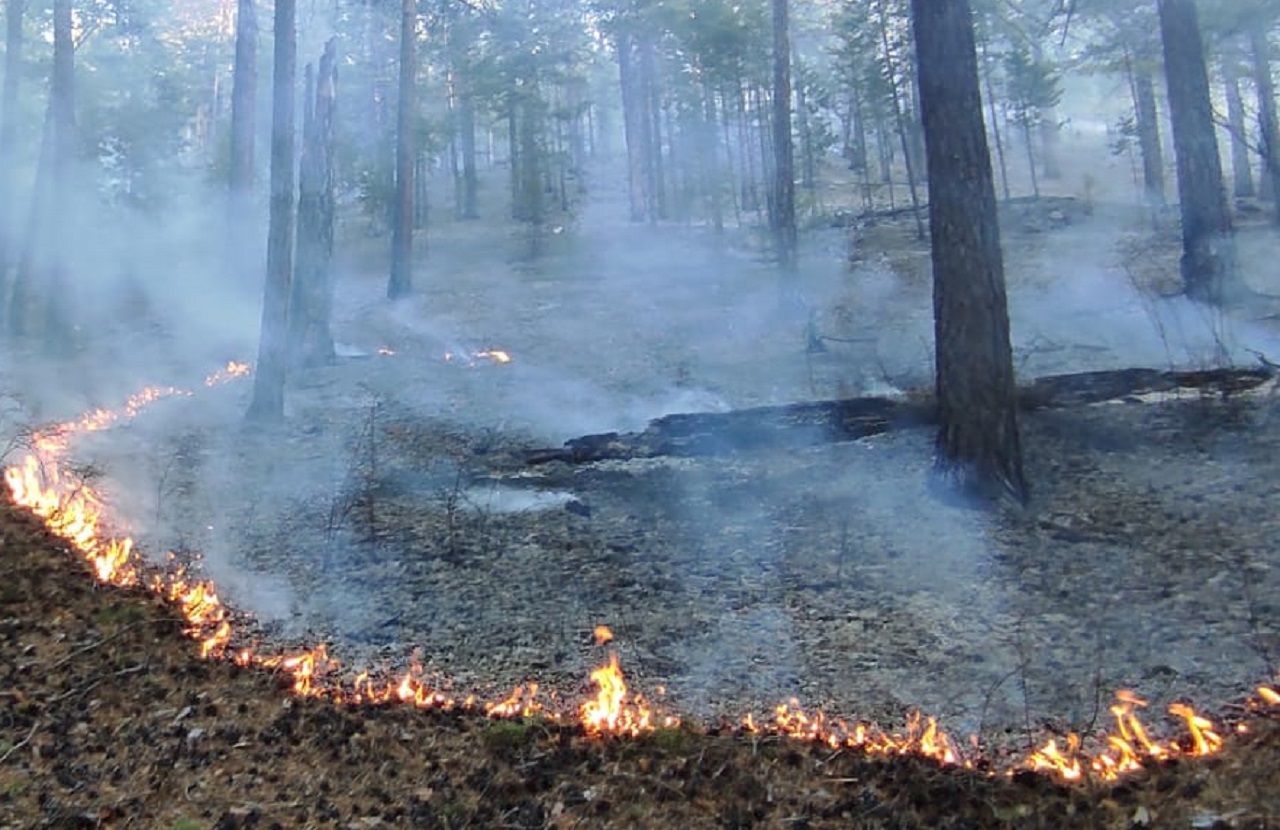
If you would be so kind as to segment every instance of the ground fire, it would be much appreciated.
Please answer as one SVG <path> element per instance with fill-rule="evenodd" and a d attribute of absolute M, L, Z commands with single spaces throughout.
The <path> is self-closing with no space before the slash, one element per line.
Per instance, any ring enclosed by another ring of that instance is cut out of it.
<path fill-rule="evenodd" d="M 552 703 L 536 683 L 523 684 L 501 699 L 486 701 L 474 695 L 460 697 L 432 688 L 415 669 L 396 677 L 376 677 L 365 671 L 351 677 L 322 645 L 296 654 L 273 654 L 256 646 L 235 644 L 237 616 L 221 601 L 215 586 L 174 564 L 153 566 L 139 557 L 132 539 L 112 537 L 106 503 L 97 489 L 63 472 L 73 437 L 130 421 L 150 406 L 168 398 L 193 396 L 194 392 L 170 387 L 147 387 L 116 409 L 100 409 L 34 433 L 27 456 L 3 472 L 13 502 L 37 515 L 49 529 L 88 562 L 99 582 L 124 588 L 144 584 L 179 608 L 201 656 L 282 672 L 296 695 L 324 699 L 340 705 L 409 705 L 417 708 L 480 713 L 495 718 L 545 717 L 560 722 L 576 720 L 589 736 L 632 737 L 681 724 L 675 716 L 656 712 L 644 696 L 628 689 L 616 651 L 589 676 L 596 692 L 574 711 Z M 1172 705 L 1168 712 L 1181 722 L 1186 732 L 1175 738 L 1153 738 L 1138 713 L 1147 703 L 1133 692 L 1121 690 L 1110 709 L 1115 725 L 1106 735 L 1052 737 L 1004 772 L 1031 769 L 1068 782 L 1089 779 L 1107 781 L 1170 758 L 1214 755 L 1225 743 L 1218 726 L 1183 702 Z M 753 714 L 741 719 L 740 731 L 753 735 L 765 732 L 873 755 L 912 755 L 931 759 L 944 766 L 988 769 L 975 752 L 965 754 L 933 718 L 911 713 L 902 732 L 887 732 L 870 723 L 851 722 L 804 710 L 795 699 L 776 707 L 771 721 L 758 723 Z M 205 387 L 219 386 L 250 374 L 248 365 L 233 362 L 204 379 Z M 1280 690 L 1263 684 L 1248 705 L 1257 709 L 1280 705 Z M 592 632 L 597 647 L 614 642 L 613 630 L 600 624 Z"/>

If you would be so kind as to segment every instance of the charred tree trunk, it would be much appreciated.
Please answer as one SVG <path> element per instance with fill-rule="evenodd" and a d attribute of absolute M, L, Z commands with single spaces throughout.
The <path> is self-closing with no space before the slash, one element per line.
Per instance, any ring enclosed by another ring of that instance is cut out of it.
<path fill-rule="evenodd" d="M 1138 65 L 1133 68 L 1133 76 L 1135 107 L 1135 117 L 1143 168 L 1143 185 L 1146 201 L 1150 207 L 1162 207 L 1166 204 L 1163 154 L 1156 97 L 1151 70 L 1139 59 Z"/>
<path fill-rule="evenodd" d="M 294 143 L 296 48 L 296 17 L 295 0 L 276 0 L 274 15 L 274 53 L 272 107 L 271 168 L 270 174 L 271 192 L 266 275 L 258 357 L 252 400 L 247 415 L 248 420 L 266 423 L 281 423 L 284 413 L 284 390 L 287 368 L 287 324 L 292 266 L 295 182 L 294 169 Z"/>
<path fill-rule="evenodd" d="M 402 0 L 400 38 L 398 97 L 396 129 L 395 191 L 393 205 L 391 267 L 387 295 L 392 301 L 406 296 L 412 291 L 412 263 L 414 220 L 414 185 L 415 149 L 413 117 L 414 113 L 416 53 L 416 0 Z"/>
<path fill-rule="evenodd" d="M 320 60 L 312 97 L 309 83 L 299 179 L 297 258 L 289 311 L 289 352 L 292 366 L 315 366 L 330 363 L 334 357 L 334 346 L 330 328 L 333 299 L 331 268 L 335 209 L 333 186 L 333 145 L 336 91 L 336 39 L 330 39 Z"/>
<path fill-rule="evenodd" d="M 934 285 L 938 418 L 938 471 L 943 479 L 965 491 L 989 497 L 1005 492 L 1021 502 L 1028 496 L 1023 468 L 1003 266 L 990 155 L 983 123 L 972 15 L 968 0 L 911 0 L 928 170 L 930 219 Z"/>
<path fill-rule="evenodd" d="M 8 282 L 7 278 L 12 248 L 15 241 L 14 225 L 15 203 L 13 197 L 13 175 L 16 159 L 18 105 L 23 45 L 23 24 L 26 0 L 7 0 L 5 8 L 6 28 L 3 94 L 0 100 L 0 326 L 5 321 Z"/>
<path fill-rule="evenodd" d="M 1238 56 L 1234 48 L 1224 50 L 1222 59 L 1223 81 L 1227 110 L 1227 116 L 1232 168 L 1233 192 L 1235 197 L 1246 198 L 1256 195 L 1251 166 L 1247 137 L 1245 113 L 1239 85 L 1239 67 L 1237 61 Z"/>
<path fill-rule="evenodd" d="M 1221 301 L 1236 279 L 1233 230 L 1226 199 L 1211 107 L 1208 78 L 1194 0 L 1159 0 L 1158 4 L 1177 167 L 1183 242 L 1182 273 L 1186 293 L 1194 299 L 1214 303 Z"/>
<path fill-rule="evenodd" d="M 1250 46 L 1252 54 L 1255 86 L 1257 93 L 1259 122 L 1266 180 L 1263 188 L 1270 191 L 1270 196 L 1280 204 L 1280 127 L 1278 123 L 1275 90 L 1271 69 L 1270 47 L 1265 29 L 1259 25 L 1250 30 Z M 1280 223 L 1280 209 L 1276 210 L 1276 220 Z"/>

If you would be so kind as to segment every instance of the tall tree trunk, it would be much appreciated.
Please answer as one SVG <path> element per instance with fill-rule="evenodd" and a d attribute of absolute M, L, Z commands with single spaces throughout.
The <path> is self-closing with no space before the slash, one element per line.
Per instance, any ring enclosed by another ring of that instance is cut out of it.
<path fill-rule="evenodd" d="M 71 347 L 68 315 L 71 294 L 68 290 L 66 244 L 74 235 L 74 215 L 69 197 L 70 169 L 75 147 L 74 90 L 74 53 L 71 0 L 55 0 L 53 11 L 54 54 L 50 89 L 24 247 L 16 272 L 8 309 L 10 333 L 16 336 L 26 335 L 38 320 L 43 347 L 52 354 L 65 354 Z"/>
<path fill-rule="evenodd" d="M 396 169 L 390 278 L 388 285 L 388 298 L 394 300 L 408 295 L 412 288 L 412 262 L 414 221 L 414 167 L 416 154 L 413 125 L 416 60 L 415 56 L 416 24 L 416 0 L 402 0 L 400 38 L 398 99 L 396 127 Z"/>
<path fill-rule="evenodd" d="M 1027 492 L 1022 461 L 1006 294 L 991 161 L 984 128 L 971 10 L 968 0 L 912 0 L 913 16 L 928 170 L 934 291 L 938 407 L 941 426 L 937 441 L 939 474 L 962 490 L 990 496 L 1005 492 L 1024 502 Z"/>
<path fill-rule="evenodd" d="M 1233 191 L 1235 196 L 1243 198 L 1252 197 L 1256 194 L 1251 168 L 1247 137 L 1245 113 L 1239 85 L 1239 76 L 1238 55 L 1234 46 L 1229 46 L 1224 51 L 1222 58 L 1223 82 L 1227 108 L 1227 115 L 1232 167 Z"/>
<path fill-rule="evenodd" d="M 1146 62 L 1139 56 L 1138 63 L 1132 68 L 1135 103 L 1135 117 L 1142 160 L 1144 193 L 1149 206 L 1154 208 L 1166 205 L 1163 153 L 1159 117 L 1152 73 Z"/>
<path fill-rule="evenodd" d="M 275 0 L 270 188 L 271 193 L 266 275 L 258 357 L 252 400 L 247 415 L 248 420 L 276 424 L 284 419 L 284 390 L 287 368 L 287 324 L 292 266 L 295 197 L 294 144 L 296 54 L 296 15 L 295 0 Z"/>
<path fill-rule="evenodd" d="M 645 128 L 650 133 L 647 144 L 648 158 L 649 193 L 653 201 L 650 210 L 650 221 L 668 218 L 668 205 L 662 122 L 661 92 L 652 40 L 646 37 L 640 44 L 640 56 L 643 93 L 645 101 Z"/>
<path fill-rule="evenodd" d="M 10 252 L 15 241 L 14 220 L 16 205 L 13 197 L 14 185 L 13 171 L 16 165 L 18 105 L 23 45 L 23 24 L 26 0 L 7 0 L 5 7 L 6 23 L 5 55 L 3 93 L 0 102 L 0 326 L 5 319 L 8 282 L 7 277 L 11 256 Z"/>
<path fill-rule="evenodd" d="M 331 272 L 335 208 L 333 186 L 333 145 L 336 91 L 336 39 L 331 38 L 325 46 L 314 85 L 314 98 L 308 95 L 299 178 L 297 260 L 289 310 L 289 352 L 293 366 L 315 366 L 329 363 L 335 358 L 331 327 L 333 289 Z"/>
<path fill-rule="evenodd" d="M 1280 206 L 1280 128 L 1278 124 L 1275 89 L 1271 69 L 1270 46 L 1265 29 L 1259 24 L 1250 29 L 1250 44 L 1253 62 L 1255 87 L 1257 92 L 1258 108 L 1262 150 L 1270 195 Z M 1280 207 L 1276 211 L 1276 220 L 1280 223 Z"/>
<path fill-rule="evenodd" d="M 790 41 L 789 36 L 789 0 L 772 0 L 773 38 L 773 124 L 774 180 L 773 216 L 778 258 L 781 267 L 789 270 L 795 268 L 798 242 L 795 205 L 795 183 L 792 134 Z"/>
<path fill-rule="evenodd" d="M 478 219 L 478 186 L 476 152 L 476 124 L 474 100 L 470 85 L 470 79 L 466 78 L 462 82 L 459 98 L 460 144 L 463 172 L 463 207 L 462 218 L 467 220 Z"/>
<path fill-rule="evenodd" d="M 1022 125 L 1023 129 L 1023 136 L 1028 165 L 1029 172 L 1032 184 L 1033 196 L 1039 199 L 1040 193 L 1039 180 L 1034 149 L 1034 143 L 1031 122 L 1024 117 Z"/>
<path fill-rule="evenodd" d="M 619 81 L 623 112 L 623 123 L 626 148 L 630 218 L 632 222 L 645 221 L 648 201 L 646 163 L 647 130 L 643 128 L 644 119 L 641 112 L 644 108 L 634 65 L 632 39 L 627 33 L 619 33 L 617 40 L 617 52 L 619 67 Z"/>
<path fill-rule="evenodd" d="M 233 216 L 241 214 L 246 200 L 252 189 L 254 177 L 255 121 L 257 85 L 257 52 L 258 30 L 253 0 L 238 0 L 232 101 L 229 185 L 233 200 L 232 208 Z"/>
<path fill-rule="evenodd" d="M 1183 242 L 1182 275 L 1187 296 L 1206 302 L 1221 302 L 1225 292 L 1237 289 L 1233 229 L 1227 204 L 1211 108 L 1208 78 L 1194 0 L 1159 0 L 1158 4 L 1176 159 Z"/>

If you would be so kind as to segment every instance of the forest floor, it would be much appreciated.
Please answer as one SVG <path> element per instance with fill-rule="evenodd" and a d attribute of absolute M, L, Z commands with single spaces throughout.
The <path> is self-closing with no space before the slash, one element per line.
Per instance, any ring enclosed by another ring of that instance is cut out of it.
<path fill-rule="evenodd" d="M 356 709 L 292 698 L 271 672 L 198 659 L 170 609 L 147 592 L 103 588 L 32 517 L 0 504 L 0 542 L 4 566 L 0 599 L 0 828 L 335 828 L 743 827 L 1024 828 L 1273 828 L 1280 819 L 1280 720 L 1255 716 L 1220 756 L 1202 761 L 1161 763 L 1114 786 L 1059 786 L 1037 775 L 994 776 L 944 769 L 913 757 L 875 760 L 816 744 L 681 730 L 660 730 L 648 738 L 627 741 L 591 739 L 572 727 L 540 721 L 495 722 L 477 716 L 416 712 L 397 706 Z"/>
<path fill-rule="evenodd" d="M 286 430 L 264 435 L 237 428 L 248 388 L 234 387 L 159 405 L 128 427 L 90 436 L 74 449 L 146 550 L 199 554 L 223 594 L 282 643 L 327 642 L 348 667 L 422 664 L 438 685 L 493 695 L 531 678 L 574 700 L 600 656 L 589 635 L 596 624 L 612 625 L 628 679 L 677 713 L 707 722 L 767 711 L 786 698 L 895 726 L 910 708 L 938 716 L 951 733 L 1003 752 L 1050 732 L 1099 727 L 1113 691 L 1133 687 L 1152 700 L 1152 722 L 1175 699 L 1221 714 L 1280 666 L 1280 522 L 1274 515 L 1280 448 L 1276 397 L 1171 400 L 1036 414 L 1023 422 L 1032 508 L 988 515 L 937 502 L 925 488 L 932 436 L 920 429 L 804 450 L 517 469 L 510 457 L 585 433 L 636 428 L 662 414 L 903 391 L 927 386 L 931 374 L 928 251 L 905 218 L 806 234 L 805 265 L 795 283 L 780 286 L 752 233 L 626 226 L 608 195 L 542 235 L 455 222 L 432 236 L 415 298 L 391 307 L 363 254 L 379 240 L 351 243 L 338 293 L 340 361 L 293 379 Z M 1264 825 L 1276 821 L 1276 736 L 1269 724 L 1217 762 L 1162 771 L 1106 794 L 938 773 L 912 760 L 876 765 L 814 749 L 677 733 L 634 744 L 596 744 L 547 725 L 514 730 L 469 719 L 386 711 L 353 713 L 283 698 L 267 676 L 194 662 L 177 633 L 144 621 L 165 612 L 141 597 L 95 591 L 6 513 L 5 560 L 44 592 L 6 591 L 7 669 L 27 714 L 3 735 L 42 775 L 10 786 L 10 805 L 61 826 L 80 813 L 125 798 L 107 822 L 206 826 L 209 818 L 290 826 L 369 817 L 439 826 L 749 825 L 990 826 L 1129 826 L 1143 823 Z M 1003 226 L 1019 376 L 1139 365 L 1196 367 L 1280 357 L 1280 332 L 1269 304 L 1212 315 L 1169 294 L 1178 242 L 1126 209 L 1068 201 L 1016 207 Z M 50 372 L 36 360 L 0 366 L 0 381 L 25 397 L 0 417 L 31 422 L 117 401 L 139 381 L 183 384 L 207 371 L 205 355 L 143 357 L 123 340 L 85 358 L 84 399 L 41 387 Z M 1242 258 L 1257 291 L 1280 294 L 1267 263 L 1275 232 L 1255 226 L 1241 233 Z M 71 650 L 106 637 L 112 641 L 61 664 Z"/>

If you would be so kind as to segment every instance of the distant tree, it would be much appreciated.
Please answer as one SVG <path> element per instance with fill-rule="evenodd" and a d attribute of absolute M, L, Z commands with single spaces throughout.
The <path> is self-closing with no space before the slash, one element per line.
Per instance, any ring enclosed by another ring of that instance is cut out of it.
<path fill-rule="evenodd" d="M 1221 57 L 1222 80 L 1227 109 L 1227 124 L 1232 168 L 1233 192 L 1236 197 L 1251 197 L 1256 194 L 1251 167 L 1245 111 L 1240 86 L 1239 52 L 1229 40 L 1223 47 Z"/>
<path fill-rule="evenodd" d="M 414 182 L 415 164 L 414 107 L 417 65 L 416 60 L 417 17 L 415 0 L 402 0 L 401 14 L 398 95 L 396 126 L 395 192 L 392 215 L 391 267 L 387 295 L 392 301 L 406 296 L 412 291 L 412 264 L 414 220 Z"/>
<path fill-rule="evenodd" d="M 792 134 L 791 71 L 791 59 L 788 0 L 772 0 L 773 40 L 773 109 L 774 189 L 772 218 L 780 266 L 786 269 L 794 268 L 797 254 L 797 235 L 795 201 L 795 177 Z"/>
<path fill-rule="evenodd" d="M 912 0 L 920 95 L 927 155 L 934 294 L 938 410 L 941 424 L 937 442 L 937 471 L 942 479 L 961 490 L 992 498 L 1006 493 L 1021 502 L 1028 496 L 1023 470 L 1005 286 L 991 161 L 984 129 L 972 15 L 968 0 Z"/>
<path fill-rule="evenodd" d="M 253 0 L 237 0 L 235 55 L 231 109 L 231 143 L 229 177 L 229 185 L 232 196 L 232 212 L 244 210 L 244 203 L 252 189 L 255 172 L 255 136 L 257 81 L 257 56 L 258 28 Z"/>
<path fill-rule="evenodd" d="M 1158 7 L 1177 167 L 1183 243 L 1182 270 L 1185 292 L 1194 299 L 1214 303 L 1222 301 L 1226 293 L 1238 289 L 1233 228 L 1227 204 L 1211 106 L 1207 70 L 1194 0 L 1159 0 Z"/>
<path fill-rule="evenodd" d="M 1039 130 L 1042 140 L 1045 134 L 1043 128 L 1047 118 L 1059 102 L 1062 94 L 1059 79 L 1047 63 L 1034 57 L 1030 49 L 1019 47 L 1011 50 L 1006 57 L 1005 66 L 1009 104 L 1013 120 L 1022 130 L 1034 195 L 1040 196 L 1037 162 L 1034 153 L 1033 131 Z"/>
<path fill-rule="evenodd" d="M 74 47 L 71 0 L 55 0 L 53 8 L 53 30 L 54 50 L 51 83 L 23 253 L 17 268 L 9 306 L 9 329 L 15 335 L 27 334 L 38 304 L 44 305 L 39 316 L 43 347 L 50 353 L 61 354 L 70 349 L 71 324 L 68 318 L 72 296 L 69 287 L 67 248 L 76 219 L 70 195 L 71 166 L 76 146 Z"/>
<path fill-rule="evenodd" d="M 251 421 L 273 423 L 282 421 L 284 414 L 284 391 L 287 368 L 287 322 L 292 266 L 295 196 L 294 143 L 296 53 L 296 21 L 295 0 L 275 0 L 274 29 L 273 104 L 270 183 L 271 189 L 267 262 L 258 357 L 252 398 L 247 417 Z"/>
<path fill-rule="evenodd" d="M 17 146 L 18 98 L 20 90 L 25 0 L 7 0 L 5 5 L 6 27 L 3 92 L 0 98 L 0 326 L 4 324 L 8 284 L 7 276 L 14 239 L 13 218 L 15 203 L 13 196 L 13 171 Z"/>
<path fill-rule="evenodd" d="M 1265 28 L 1258 23 L 1250 27 L 1249 34 L 1258 104 L 1257 108 L 1265 172 L 1269 181 L 1268 191 L 1280 206 L 1280 124 L 1277 116 L 1276 95 L 1271 63 L 1271 47 Z M 1280 223 L 1280 207 L 1275 212 L 1276 220 Z"/>

